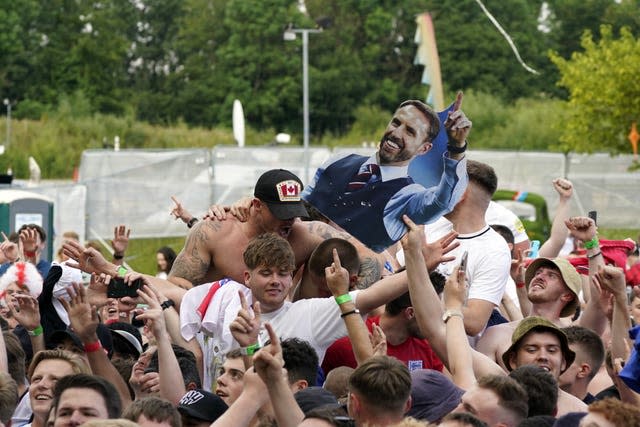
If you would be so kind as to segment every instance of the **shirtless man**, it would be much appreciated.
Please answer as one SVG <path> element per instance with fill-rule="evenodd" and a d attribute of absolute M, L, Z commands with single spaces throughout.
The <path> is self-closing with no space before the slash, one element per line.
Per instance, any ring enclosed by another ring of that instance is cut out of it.
<path fill-rule="evenodd" d="M 251 201 L 247 222 L 243 222 L 232 216 L 223 221 L 212 219 L 197 222 L 188 236 L 183 249 L 177 257 L 169 274 L 168 280 L 186 289 L 224 277 L 228 277 L 241 283 L 244 279 L 243 273 L 246 269 L 242 255 L 251 239 L 265 232 L 273 232 L 288 240 L 294 252 L 297 268 L 304 264 L 317 245 L 328 238 L 339 237 L 350 241 L 355 244 L 361 257 L 360 280 L 370 285 L 381 277 L 384 260 L 355 240 L 349 234 L 341 232 L 322 222 L 303 222 L 298 219 L 307 216 L 307 212 L 303 205 L 300 197 L 303 186 L 299 178 L 291 172 L 281 169 L 275 169 L 264 173 L 257 181 Z"/>
<path fill-rule="evenodd" d="M 186 240 L 185 245 L 175 261 L 167 281 L 153 277 L 148 278 L 163 294 L 179 305 L 186 289 L 227 277 L 242 283 L 246 269 L 242 255 L 251 239 L 265 232 L 274 232 L 287 239 L 293 249 L 297 268 L 304 264 L 318 244 L 331 237 L 339 237 L 354 243 L 360 256 L 360 268 L 359 279 L 361 287 L 368 287 L 382 276 L 383 257 L 376 254 L 345 232 L 341 232 L 322 222 L 303 222 L 298 218 L 308 216 L 300 197 L 303 186 L 299 178 L 291 172 L 281 169 L 274 169 L 264 173 L 257 181 L 251 201 L 247 220 L 243 222 L 232 216 L 223 221 L 211 219 L 196 222 Z M 65 254 L 77 262 L 82 271 L 101 273 L 114 277 L 126 273 L 122 268 L 106 261 L 97 251 L 85 248 L 75 242 L 66 242 L 63 248 Z"/>

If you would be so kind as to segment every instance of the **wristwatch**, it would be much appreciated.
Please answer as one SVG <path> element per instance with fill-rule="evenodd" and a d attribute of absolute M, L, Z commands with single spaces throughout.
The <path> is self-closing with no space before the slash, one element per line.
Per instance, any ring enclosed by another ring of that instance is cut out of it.
<path fill-rule="evenodd" d="M 171 307 L 173 307 L 175 306 L 175 302 L 173 300 L 169 299 L 168 299 L 161 303 L 161 307 L 163 311 Z"/>
<path fill-rule="evenodd" d="M 456 316 L 461 318 L 462 319 L 464 318 L 463 313 L 459 310 L 455 310 L 449 309 L 444 312 L 442 317 L 442 321 L 446 324 L 450 318 Z"/>

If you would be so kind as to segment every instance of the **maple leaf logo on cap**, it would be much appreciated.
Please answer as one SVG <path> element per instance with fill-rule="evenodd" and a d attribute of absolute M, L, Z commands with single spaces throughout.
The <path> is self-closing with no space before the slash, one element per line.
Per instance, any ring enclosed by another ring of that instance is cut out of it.
<path fill-rule="evenodd" d="M 278 183 L 276 186 L 278 192 L 279 200 L 282 202 L 298 202 L 301 200 L 300 196 L 301 190 L 301 186 L 297 181 L 293 180 L 288 180 Z"/>

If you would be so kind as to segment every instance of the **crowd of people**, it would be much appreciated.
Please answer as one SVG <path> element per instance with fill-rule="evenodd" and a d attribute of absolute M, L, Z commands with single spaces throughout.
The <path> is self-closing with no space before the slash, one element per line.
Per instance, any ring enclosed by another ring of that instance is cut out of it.
<path fill-rule="evenodd" d="M 519 217 L 491 200 L 499 179 L 491 166 L 466 157 L 471 122 L 461 110 L 461 93 L 443 124 L 428 106 L 416 100 L 398 106 L 372 157 L 349 156 L 332 159 L 320 168 L 307 189 L 294 173 L 281 169 L 266 171 L 256 182 L 253 195 L 227 207 L 213 205 L 205 216 L 193 216 L 177 199 L 171 213 L 186 224 L 187 236 L 179 255 L 166 246 L 157 251 L 158 272 L 136 272 L 125 265 L 131 229 L 123 225 L 115 227 L 111 255 L 105 258 L 98 248 L 80 242 L 76 233 L 68 231 L 53 263 L 43 255 L 46 232 L 36 224 L 25 225 L 0 243 L 0 423 L 11 427 L 79 426 L 335 426 L 601 426 L 640 426 L 640 325 L 639 263 L 636 242 L 599 239 L 593 218 L 568 216 L 574 185 L 561 177 L 551 182 L 559 197 L 550 236 L 535 255 Z M 409 177 L 408 165 L 415 156 L 428 155 L 439 132 L 448 140 L 441 182 L 426 189 Z"/>

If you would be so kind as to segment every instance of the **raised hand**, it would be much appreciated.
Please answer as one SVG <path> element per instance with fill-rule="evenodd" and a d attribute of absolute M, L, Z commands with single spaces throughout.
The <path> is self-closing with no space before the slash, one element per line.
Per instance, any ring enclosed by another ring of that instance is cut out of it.
<path fill-rule="evenodd" d="M 625 295 L 626 297 L 626 283 L 624 271 L 620 268 L 608 265 L 604 266 L 599 266 L 598 271 L 595 275 L 601 287 L 609 291 L 613 294 L 618 296 Z"/>
<path fill-rule="evenodd" d="M 129 379 L 129 383 L 134 391 L 136 399 L 151 395 L 157 395 L 160 391 L 160 376 L 158 372 L 146 372 L 134 369 Z"/>
<path fill-rule="evenodd" d="M 401 244 L 405 252 L 414 251 L 422 251 L 423 246 L 426 245 L 426 240 L 424 232 L 424 226 L 419 226 L 414 223 L 407 215 L 403 215 L 402 218 L 404 222 L 407 227 L 408 231 L 401 239 Z"/>
<path fill-rule="evenodd" d="M 349 290 L 349 273 L 341 264 L 337 250 L 335 248 L 332 250 L 333 256 L 333 262 L 330 266 L 325 268 L 325 276 L 328 288 L 332 293 L 332 295 L 337 296 L 347 294 Z"/>
<path fill-rule="evenodd" d="M 151 284 L 146 284 L 140 289 L 137 290 L 138 294 L 148 306 L 144 313 L 138 315 L 137 318 L 143 320 L 145 323 L 153 333 L 157 341 L 161 335 L 167 333 L 163 312 L 160 301 L 160 295 L 156 289 Z"/>
<path fill-rule="evenodd" d="M 88 273 L 98 273 L 111 274 L 115 272 L 115 267 L 104 258 L 100 252 L 93 248 L 86 248 L 76 241 L 68 240 L 63 245 L 63 253 L 70 258 L 75 261 L 75 263 L 67 262 L 68 266 L 79 269 Z"/>
<path fill-rule="evenodd" d="M 446 255 L 459 246 L 460 242 L 456 241 L 458 234 L 457 232 L 452 230 L 443 237 L 432 243 L 424 242 L 422 249 L 423 255 L 428 271 L 432 271 L 436 269 L 439 264 L 455 260 L 455 256 Z"/>
<path fill-rule="evenodd" d="M 111 245 L 114 252 L 114 256 L 123 256 L 128 246 L 131 229 L 127 229 L 125 225 L 119 225 L 114 228 L 114 238 L 110 241 Z"/>
<path fill-rule="evenodd" d="M 376 324 L 373 324 L 372 331 L 369 335 L 370 342 L 373 348 L 373 356 L 382 355 L 387 355 L 387 343 L 386 336 L 380 326 Z"/>
<path fill-rule="evenodd" d="M 601 284 L 597 274 L 595 274 L 590 277 L 589 283 L 590 293 L 590 299 L 597 302 L 601 312 L 603 312 L 607 318 L 611 321 L 613 313 L 613 301 L 614 295 L 605 286 Z"/>
<path fill-rule="evenodd" d="M 467 289 L 465 279 L 465 272 L 458 266 L 456 266 L 450 276 L 447 278 L 444 289 L 444 301 L 446 309 L 453 309 L 460 310 L 464 306 L 467 295 Z"/>
<path fill-rule="evenodd" d="M 255 354 L 253 358 L 253 364 L 255 370 L 265 384 L 270 384 L 283 378 L 285 374 L 284 363 L 280 341 L 273 328 L 269 323 L 265 323 L 265 327 L 269 335 L 270 343 Z"/>
<path fill-rule="evenodd" d="M 452 111 L 450 111 L 444 124 L 449 140 L 449 145 L 454 145 L 458 147 L 463 147 L 472 126 L 472 122 L 468 119 L 462 110 L 460 110 L 462 102 L 463 96 L 462 92 L 458 92 L 456 98 Z"/>
<path fill-rule="evenodd" d="M 260 303 L 256 301 L 253 308 L 253 314 L 249 311 L 249 306 L 242 291 L 238 291 L 241 303 L 241 307 L 236 318 L 234 320 L 230 325 L 231 332 L 234 338 L 243 348 L 258 343 L 258 337 L 260 329 L 260 318 L 261 312 L 260 307 Z"/>
<path fill-rule="evenodd" d="M 565 224 L 572 235 L 576 238 L 584 242 L 591 240 L 596 236 L 597 228 L 594 221 L 590 218 L 586 217 L 572 217 L 565 221 Z"/>
<path fill-rule="evenodd" d="M 525 253 L 529 250 L 521 250 L 516 252 L 516 258 L 511 260 L 510 275 L 516 284 L 525 283 L 525 270 L 526 272 L 525 263 Z"/>
<path fill-rule="evenodd" d="M 561 199 L 568 199 L 572 197 L 573 191 L 573 184 L 568 180 L 561 178 L 555 178 L 552 182 L 554 188 L 558 194 Z"/>
<path fill-rule="evenodd" d="M 90 283 L 86 290 L 87 297 L 89 304 L 98 307 L 98 308 L 108 304 L 107 289 L 109 283 L 111 279 L 111 276 L 105 274 L 101 274 L 91 273 Z"/>
<path fill-rule="evenodd" d="M 59 300 L 64 307 L 68 314 L 71 326 L 74 331 L 80 338 L 84 342 L 92 342 L 95 336 L 99 321 L 95 307 L 93 307 L 88 303 L 86 294 L 83 284 L 73 283 L 66 288 L 69 299 L 60 298 Z"/>
<path fill-rule="evenodd" d="M 37 299 L 30 295 L 14 293 L 12 296 L 16 304 L 8 304 L 8 307 L 12 315 L 18 323 L 22 325 L 27 331 L 32 331 L 40 325 L 41 320 L 38 301 Z"/>
<path fill-rule="evenodd" d="M 22 248 L 27 256 L 26 252 L 34 252 L 37 250 L 39 241 L 39 235 L 36 229 L 30 228 L 26 228 L 20 232 L 19 238 L 22 245 Z"/>
<path fill-rule="evenodd" d="M 18 258 L 18 245 L 8 239 L 4 232 L 1 233 L 3 240 L 0 244 L 0 264 L 8 262 L 14 263 Z"/>
<path fill-rule="evenodd" d="M 176 220 L 179 219 L 188 224 L 193 217 L 193 215 L 183 207 L 181 203 L 174 196 L 170 196 L 175 205 L 169 214 L 174 216 Z"/>

